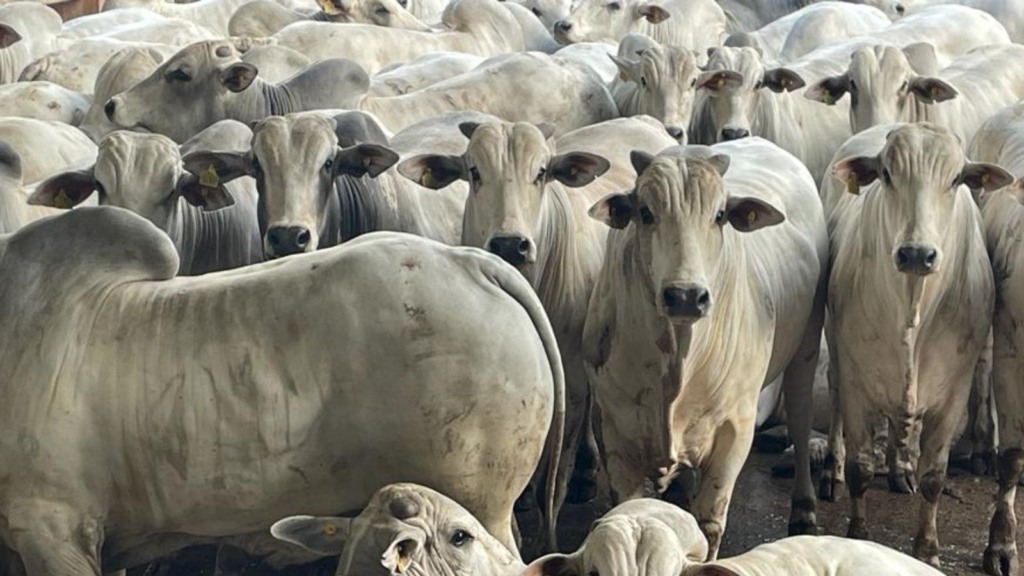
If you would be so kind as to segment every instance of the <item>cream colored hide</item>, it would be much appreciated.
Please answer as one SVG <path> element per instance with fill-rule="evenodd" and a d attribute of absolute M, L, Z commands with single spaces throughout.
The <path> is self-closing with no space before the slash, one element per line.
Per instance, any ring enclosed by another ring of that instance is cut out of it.
<path fill-rule="evenodd" d="M 1005 27 L 1011 38 L 1016 43 L 1024 43 L 1024 5 L 1014 0 L 901 0 L 906 6 L 907 13 L 912 13 L 933 5 L 950 4 L 957 4 L 982 10 L 990 14 L 995 18 Z"/>
<path fill-rule="evenodd" d="M 119 52 L 127 48 L 150 49 L 154 54 L 158 54 L 161 60 L 174 54 L 179 48 L 170 45 L 147 42 L 132 42 L 103 37 L 77 39 L 61 50 L 51 52 L 27 66 L 20 76 L 19 81 L 48 81 L 85 94 L 93 94 L 99 71 Z M 112 94 L 103 97 L 100 103 L 101 107 Z"/>
<path fill-rule="evenodd" d="M 166 17 L 141 8 L 126 8 L 120 10 L 83 16 L 66 23 L 61 34 L 61 39 L 74 40 L 89 38 L 106 38 L 132 42 L 147 42 L 183 46 L 202 40 L 214 40 L 222 35 L 188 20 Z"/>
<path fill-rule="evenodd" d="M 639 175 L 632 191 L 610 195 L 591 208 L 593 217 L 617 229 L 609 237 L 605 263 L 592 296 L 583 336 L 584 356 L 602 426 L 602 450 L 615 500 L 623 501 L 643 496 L 648 479 L 663 492 L 684 467 L 700 468 L 704 473 L 692 508 L 709 542 L 708 558 L 717 557 L 735 482 L 751 447 L 761 387 L 784 372 L 784 389 L 797 461 L 789 532 L 815 531 L 814 497 L 809 471 L 810 402 L 824 311 L 824 275 L 827 252 L 825 227 L 813 180 L 797 159 L 765 140 L 756 138 L 706 147 L 672 148 L 656 156 L 635 152 L 632 161 Z"/>
<path fill-rule="evenodd" d="M 460 126 L 470 143 L 464 155 L 424 155 L 404 160 L 397 169 L 408 178 L 427 187 L 440 188 L 458 180 L 468 180 L 470 192 L 466 200 L 461 243 L 491 251 L 519 269 L 535 288 L 555 329 L 566 373 L 568 406 L 566 442 L 561 462 L 565 470 L 559 477 L 568 480 L 573 471 L 577 446 L 588 436 L 590 401 L 580 342 L 590 294 L 603 260 L 607 228 L 587 218 L 587 208 L 606 194 L 629 186 L 636 175 L 628 161 L 630 151 L 640 149 L 652 154 L 674 144 L 660 123 L 648 117 L 611 120 L 583 128 L 551 141 L 552 127 L 520 123 L 467 123 Z M 557 505 L 566 497 L 565 485 L 559 487 Z"/>
<path fill-rule="evenodd" d="M 61 31 L 61 17 L 56 11 L 45 5 L 32 2 L 18 2 L 0 6 L 0 84 L 16 82 L 24 68 L 33 61 L 49 52 L 59 48 L 58 37 Z"/>
<path fill-rule="evenodd" d="M 323 514 L 362 509 L 380 486 L 406 479 L 432 485 L 459 500 L 512 552 L 512 504 L 529 480 L 548 442 L 560 443 L 564 390 L 557 346 L 542 307 L 525 280 L 512 268 L 482 251 L 452 248 L 410 235 L 378 233 L 337 249 L 195 278 L 174 278 L 179 263 L 172 242 L 150 222 L 118 207 L 80 208 L 33 224 L 0 239 L 0 289 L 1 349 L 0 463 L 8 476 L 0 488 L 3 540 L 23 560 L 28 576 L 95 576 L 136 565 L 196 542 L 267 531 L 279 518 L 301 513 Z M 484 316 L 501 324 L 500 334 L 477 321 Z"/>
<path fill-rule="evenodd" d="M 398 64 L 381 71 L 370 78 L 369 96 L 374 97 L 398 96 L 414 92 L 468 72 L 486 60 L 482 57 L 458 52 L 438 52 L 423 55 L 415 58 L 409 62 Z"/>
<path fill-rule="evenodd" d="M 910 442 L 920 433 L 920 457 L 915 471 L 923 498 L 914 548 L 915 557 L 938 564 L 937 507 L 945 480 L 949 451 L 966 410 L 973 372 L 990 330 L 994 294 L 991 270 L 980 226 L 980 215 L 967 187 L 994 189 L 1013 181 L 1010 175 L 994 165 L 968 162 L 952 132 L 931 123 L 877 126 L 852 137 L 837 153 L 821 193 L 832 237 L 829 295 L 830 322 L 826 329 L 837 385 L 846 452 L 846 477 L 851 497 L 852 515 L 849 536 L 867 538 L 865 493 L 873 474 L 871 415 L 882 414 L 888 419 L 900 462 L 910 462 Z"/>
<path fill-rule="evenodd" d="M 271 36 L 288 25 L 297 22 L 310 20 L 324 22 L 370 24 L 385 27 L 424 31 L 429 31 L 429 26 L 414 16 L 396 0 L 323 0 L 320 4 L 321 10 L 310 14 L 304 11 L 292 9 L 273 0 L 251 0 L 232 14 L 227 29 L 230 36 L 247 36 L 257 38 Z"/>
<path fill-rule="evenodd" d="M 97 71 L 92 103 L 79 127 L 90 138 L 97 143 L 110 132 L 119 128 L 107 118 L 104 110 L 106 102 L 113 96 L 129 89 L 152 73 L 165 58 L 159 51 L 148 48 L 133 48 L 120 49 Z"/>
<path fill-rule="evenodd" d="M 27 190 L 23 183 L 21 158 L 17 151 L 9 145 L 6 141 L 0 140 L 0 234 L 12 233 L 26 224 L 47 216 L 58 214 L 58 211 L 29 205 L 28 200 L 32 190 Z"/>
<path fill-rule="evenodd" d="M 990 528 L 989 542 L 984 554 L 984 570 L 995 576 L 1009 576 L 1020 572 L 1016 541 L 1017 527 L 1015 508 L 1016 488 L 1024 470 L 1024 426 L 1021 422 L 1024 400 L 1020 383 L 1024 367 L 1019 352 L 1024 341 L 1024 332 L 1019 327 L 1024 315 L 1022 276 L 1016 272 L 1024 269 L 1024 256 L 1019 231 L 1024 223 L 1024 187 L 1020 179 L 1024 174 L 1024 104 L 1018 103 L 997 113 L 981 126 L 968 150 L 968 156 L 976 161 L 995 163 L 1009 170 L 1018 180 L 1012 185 L 983 196 L 981 202 L 983 226 L 996 284 L 996 304 L 993 325 L 993 396 L 998 415 L 998 431 L 1000 452 L 998 497 Z"/>
<path fill-rule="evenodd" d="M 0 109 L 5 117 L 21 117 L 47 121 L 54 121 L 76 126 L 81 122 L 92 101 L 85 95 L 48 82 L 18 82 L 10 85 L 0 85 Z"/>
<path fill-rule="evenodd" d="M 97 147 L 87 136 L 77 129 L 62 122 L 38 120 L 30 118 L 0 118 L 0 141 L 6 142 L 20 156 L 21 177 L 25 183 L 36 182 L 64 169 L 92 163 L 96 159 Z"/>
<path fill-rule="evenodd" d="M 229 35 L 228 23 L 234 13 L 254 0 L 200 0 L 185 4 L 179 4 L 163 0 L 110 0 L 103 5 L 103 11 L 128 8 L 143 8 L 166 17 L 186 20 L 203 27 L 221 37 Z M 279 2 L 281 6 L 290 7 L 291 2 Z"/>
<path fill-rule="evenodd" d="M 853 132 L 860 132 L 872 126 L 897 122 L 932 122 L 950 129 L 966 147 L 984 121 L 1001 109 L 1024 98 L 1024 45 L 1010 44 L 977 48 L 953 61 L 951 65 L 935 73 L 916 71 L 908 54 L 892 45 L 879 45 L 861 48 L 853 53 L 848 69 L 839 75 L 826 78 L 807 89 L 803 95 L 810 100 L 832 105 L 847 93 L 857 96 L 850 106 L 850 121 Z M 930 44 L 917 44 L 912 49 L 932 51 Z"/>

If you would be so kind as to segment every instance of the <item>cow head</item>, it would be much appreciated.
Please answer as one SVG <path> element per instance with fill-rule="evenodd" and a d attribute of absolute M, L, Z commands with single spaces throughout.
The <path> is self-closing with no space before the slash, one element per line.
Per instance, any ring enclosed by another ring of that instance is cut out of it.
<path fill-rule="evenodd" d="M 554 37 L 561 44 L 592 41 L 616 43 L 633 29 L 638 22 L 643 19 L 652 24 L 658 24 L 668 19 L 671 15 L 661 2 L 654 0 L 582 0 L 573 6 L 568 16 L 554 24 Z"/>
<path fill-rule="evenodd" d="M 767 91 L 778 93 L 796 90 L 804 85 L 804 81 L 794 72 L 785 68 L 766 69 L 759 50 L 749 47 L 720 47 L 709 49 L 709 58 L 705 72 L 697 79 L 697 89 L 704 94 L 699 131 L 703 140 L 710 142 L 728 141 L 751 136 L 755 114 L 761 99 L 771 97 Z"/>
<path fill-rule="evenodd" d="M 879 180 L 878 198 L 884 205 L 883 220 L 877 223 L 893 233 L 890 249 L 896 271 L 924 277 L 942 270 L 948 240 L 965 233 L 954 219 L 957 202 L 973 202 L 966 188 L 992 190 L 1008 185 L 1014 178 L 1000 167 L 989 164 L 971 162 L 967 160 L 956 137 L 946 129 L 932 124 L 921 123 L 903 125 L 891 131 L 879 155 L 849 158 L 838 162 L 832 168 L 833 175 L 846 183 L 848 192 L 860 194 L 860 188 Z"/>
<path fill-rule="evenodd" d="M 715 299 L 713 280 L 722 261 L 725 228 L 730 227 L 739 232 L 750 232 L 782 222 L 785 218 L 776 208 L 756 198 L 728 196 L 722 179 L 729 166 L 729 158 L 720 154 L 696 159 L 671 149 L 655 157 L 643 152 L 633 151 L 631 160 L 638 175 L 635 189 L 628 193 L 613 194 L 601 200 L 590 209 L 591 216 L 614 228 L 625 229 L 637 246 L 641 267 L 653 292 L 651 296 L 659 312 L 678 325 L 692 323 L 710 314 Z"/>
<path fill-rule="evenodd" d="M 418 19 L 402 4 L 395 0 L 320 0 L 319 5 L 331 21 L 346 23 L 365 23 L 384 27 L 405 29 L 421 31 L 430 31 L 429 26 Z"/>
<path fill-rule="evenodd" d="M 399 166 L 399 173 L 426 187 L 441 188 L 460 178 L 468 180 L 470 188 L 464 215 L 462 243 L 487 249 L 521 270 L 530 279 L 538 258 L 538 239 L 552 224 L 546 210 L 550 210 L 550 193 L 545 189 L 553 183 L 574 187 L 586 185 L 609 169 L 609 164 L 605 159 L 589 153 L 575 152 L 556 154 L 548 140 L 554 130 L 548 125 L 535 126 L 527 123 L 462 123 L 459 128 L 471 140 L 464 156 L 425 155 L 409 159 Z"/>
<path fill-rule="evenodd" d="M 295 544 L 325 556 L 342 555 L 337 574 L 399 574 L 403 576 L 478 576 L 482 574 L 513 575 L 522 569 L 521 562 L 512 553 L 486 531 L 476 518 L 458 503 L 432 489 L 412 484 L 392 484 L 379 490 L 359 516 L 353 519 L 301 516 L 286 518 L 274 524 L 270 532 L 278 539 Z"/>
<path fill-rule="evenodd" d="M 876 125 L 887 124 L 909 119 L 911 110 L 918 104 L 929 105 L 949 100 L 957 96 L 957 91 L 951 86 L 938 78 L 918 75 L 915 70 L 934 68 L 935 52 L 930 44 L 915 44 L 902 49 L 887 44 L 860 48 L 852 54 L 849 69 L 842 75 L 824 78 L 807 89 L 804 94 L 806 98 L 832 106 L 848 93 L 851 99 L 850 116 L 852 130 L 856 133 Z"/>

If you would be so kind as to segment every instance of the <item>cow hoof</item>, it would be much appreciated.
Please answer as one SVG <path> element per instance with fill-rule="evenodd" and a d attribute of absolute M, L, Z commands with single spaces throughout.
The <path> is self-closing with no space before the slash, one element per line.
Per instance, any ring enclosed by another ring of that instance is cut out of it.
<path fill-rule="evenodd" d="M 820 535 L 821 531 L 817 525 L 816 522 L 803 520 L 796 521 L 791 521 L 788 526 L 788 536 L 807 535 Z"/>
<path fill-rule="evenodd" d="M 593 479 L 587 478 L 576 477 L 570 482 L 566 499 L 567 502 L 573 504 L 583 504 L 588 503 L 595 499 L 597 494 L 597 484 Z"/>
<path fill-rule="evenodd" d="M 839 492 L 838 487 L 840 482 L 829 474 L 822 474 L 822 475 L 819 485 L 819 498 L 824 501 L 835 502 L 837 501 Z"/>
<path fill-rule="evenodd" d="M 1007 549 L 1002 546 L 988 546 L 984 552 L 983 567 L 985 572 L 993 576 L 1016 576 L 1020 573 L 1016 550 L 1011 548 Z"/>
<path fill-rule="evenodd" d="M 847 537 L 850 538 L 862 540 L 869 540 L 869 534 L 867 528 L 865 519 L 859 518 L 851 519 Z"/>
<path fill-rule="evenodd" d="M 938 551 L 938 543 L 935 539 L 919 538 L 915 538 L 913 550 L 914 557 L 921 561 L 926 563 L 936 568 L 940 566 Z"/>
<path fill-rule="evenodd" d="M 894 470 L 889 472 L 888 477 L 889 490 L 894 493 L 909 494 L 913 494 L 917 492 L 917 485 L 916 476 L 913 471 L 903 470 Z"/>

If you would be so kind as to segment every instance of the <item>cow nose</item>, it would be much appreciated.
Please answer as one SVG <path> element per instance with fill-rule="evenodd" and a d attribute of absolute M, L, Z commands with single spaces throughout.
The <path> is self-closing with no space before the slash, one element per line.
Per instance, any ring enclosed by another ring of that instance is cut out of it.
<path fill-rule="evenodd" d="M 116 107 L 115 101 L 113 99 L 109 99 L 104 106 L 104 112 L 108 120 L 112 121 L 115 113 Z"/>
<path fill-rule="evenodd" d="M 896 3 L 895 8 L 896 12 L 902 17 L 905 13 L 905 6 L 900 3 Z"/>
<path fill-rule="evenodd" d="M 692 285 L 675 285 L 664 288 L 662 294 L 662 300 L 666 312 L 669 317 L 682 319 L 697 320 L 706 316 L 710 308 L 711 302 L 711 294 L 705 286 Z"/>
<path fill-rule="evenodd" d="M 566 32 L 570 31 L 572 27 L 572 23 L 567 20 L 560 20 L 555 23 L 555 29 L 562 32 Z"/>
<path fill-rule="evenodd" d="M 934 272 L 938 257 L 938 252 L 934 247 L 923 245 L 904 245 L 897 249 L 895 258 L 898 271 L 904 273 L 922 276 L 928 275 Z"/>
<path fill-rule="evenodd" d="M 530 240 L 522 236 L 506 236 L 492 238 L 488 244 L 488 250 L 514 266 L 518 266 L 526 263 L 531 248 L 531 244 Z"/>
<path fill-rule="evenodd" d="M 311 233 L 307 228 L 296 226 L 269 227 L 267 234 L 267 240 L 271 249 L 270 257 L 280 257 L 305 252 L 310 243 L 311 237 Z"/>
<path fill-rule="evenodd" d="M 667 133 L 674 139 L 678 141 L 682 140 L 685 134 L 683 128 L 676 126 L 667 126 L 666 129 Z"/>
<path fill-rule="evenodd" d="M 721 135 L 723 141 L 730 141 L 744 138 L 749 136 L 750 134 L 749 130 L 742 128 L 723 128 Z"/>

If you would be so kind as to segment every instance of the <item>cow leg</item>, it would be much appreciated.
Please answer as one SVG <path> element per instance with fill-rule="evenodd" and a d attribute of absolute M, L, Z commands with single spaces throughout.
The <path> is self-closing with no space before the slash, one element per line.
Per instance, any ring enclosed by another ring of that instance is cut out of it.
<path fill-rule="evenodd" d="M 714 447 L 709 459 L 703 466 L 703 475 L 694 501 L 693 512 L 701 529 L 708 541 L 708 561 L 716 560 L 725 530 L 729 506 L 736 481 L 749 453 L 753 437 L 753 413 L 747 426 L 738 426 L 733 422 L 725 422 L 719 429 L 714 440 Z"/>
<path fill-rule="evenodd" d="M 23 499 L 8 513 L 8 528 L 11 535 L 11 543 L 20 556 L 28 576 L 101 576 L 100 553 L 103 537 L 101 524 L 96 520 L 84 518 L 79 511 L 63 504 L 46 501 Z"/>
<path fill-rule="evenodd" d="M 958 424 L 967 400 L 966 395 L 961 402 L 951 402 L 926 418 L 921 435 L 921 454 L 919 465 L 920 490 L 923 498 L 919 513 L 918 531 L 914 541 L 914 553 L 915 557 L 936 567 L 939 565 L 937 528 L 937 509 L 946 478 L 950 448 L 954 438 Z"/>
<path fill-rule="evenodd" d="M 607 485 L 612 506 L 632 499 L 643 498 L 646 494 L 645 486 L 647 478 L 645 470 L 633 457 L 643 454 L 642 450 L 629 435 L 620 432 L 614 420 L 600 406 L 598 401 L 594 407 L 593 415 L 595 435 L 604 474 L 604 481 Z"/>
<path fill-rule="evenodd" d="M 0 574 L 7 576 L 25 576 L 25 569 L 19 556 L 12 550 L 0 544 Z"/>
<path fill-rule="evenodd" d="M 795 481 L 791 498 L 791 514 L 788 530 L 789 535 L 806 534 L 817 534 L 817 528 L 815 512 L 816 504 L 810 468 L 810 442 L 813 414 L 813 389 L 821 344 L 821 321 L 810 325 L 801 347 L 785 370 L 783 383 L 784 389 L 783 393 L 786 409 L 790 436 L 794 444 L 795 458 Z"/>
<path fill-rule="evenodd" d="M 907 448 L 899 449 L 896 444 L 898 425 L 895 420 L 890 418 L 887 422 L 889 427 L 888 446 L 886 457 L 888 470 L 887 478 L 890 491 L 895 493 L 912 494 L 917 492 L 917 479 L 915 473 L 915 460 L 911 447 L 916 445 L 915 439 L 920 436 L 920 425 L 917 421 L 912 428 Z"/>
<path fill-rule="evenodd" d="M 984 553 L 983 564 L 985 572 L 994 576 L 1015 576 L 1019 574 L 1019 562 L 1017 558 L 1016 535 L 1017 521 L 1014 508 L 1017 484 L 1024 472 L 1024 450 L 1015 447 L 1003 451 L 998 458 L 998 479 L 999 489 L 996 504 L 996 509 L 991 521 L 988 545 Z"/>
<path fill-rule="evenodd" d="M 843 412 L 845 438 L 848 451 L 846 467 L 846 477 L 851 503 L 851 518 L 847 536 L 851 538 L 868 539 L 865 496 L 874 475 L 874 453 L 872 427 L 867 404 L 864 398 L 850 398 L 858 383 L 852 383 L 848 389 L 844 383 Z"/>
<path fill-rule="evenodd" d="M 593 396 L 591 392 L 587 397 L 583 414 L 579 440 L 576 447 L 574 471 L 570 484 L 567 499 L 570 503 L 588 503 L 597 496 L 597 479 L 599 457 L 594 436 L 592 415 L 593 405 Z"/>
<path fill-rule="evenodd" d="M 969 433 L 972 444 L 971 463 L 973 472 L 978 475 L 996 474 L 999 466 L 996 455 L 997 438 L 996 433 L 996 417 L 993 402 L 992 366 L 993 358 L 993 338 L 991 333 L 975 369 L 969 403 L 970 407 Z"/>
<path fill-rule="evenodd" d="M 819 497 L 823 500 L 836 502 L 838 494 L 837 486 L 845 481 L 846 448 L 845 444 L 842 413 L 840 407 L 838 356 L 834 342 L 831 338 L 828 342 L 829 352 L 828 381 L 830 394 L 832 402 L 832 416 L 830 424 L 828 444 L 829 448 L 822 471 L 819 487 Z"/>

